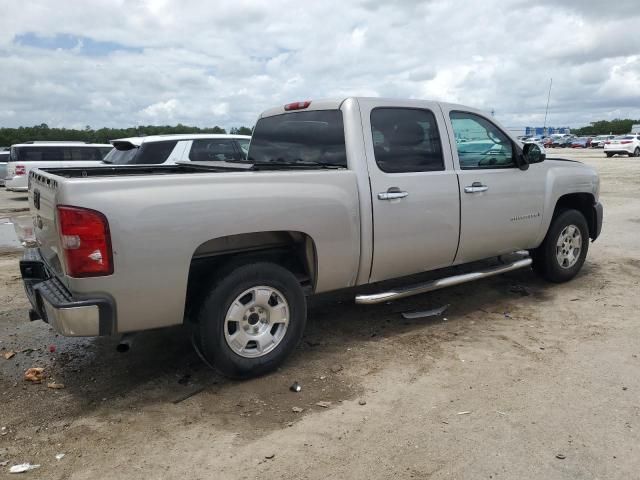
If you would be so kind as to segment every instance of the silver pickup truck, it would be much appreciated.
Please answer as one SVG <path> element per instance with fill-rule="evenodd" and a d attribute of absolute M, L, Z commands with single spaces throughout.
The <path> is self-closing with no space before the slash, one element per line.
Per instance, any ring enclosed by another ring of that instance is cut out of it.
<path fill-rule="evenodd" d="M 377 303 L 530 266 L 554 283 L 572 279 L 582 267 L 590 242 L 600 234 L 602 219 L 598 176 L 594 169 L 576 161 L 548 160 L 536 144 L 521 145 L 491 117 L 465 106 L 424 101 L 369 98 L 346 98 L 289 104 L 263 112 L 256 124 L 247 160 L 180 165 L 36 170 L 30 174 L 29 198 L 38 247 L 27 251 L 20 268 L 33 309 L 30 318 L 47 320 L 61 334 L 69 336 L 114 335 L 186 323 L 193 324 L 196 346 L 204 358 L 229 377 L 261 375 L 280 364 L 303 336 L 307 295 L 376 283 L 358 290 L 357 303 Z M 382 291 L 378 282 L 493 258 L 500 258 L 489 266 L 413 285 Z"/>

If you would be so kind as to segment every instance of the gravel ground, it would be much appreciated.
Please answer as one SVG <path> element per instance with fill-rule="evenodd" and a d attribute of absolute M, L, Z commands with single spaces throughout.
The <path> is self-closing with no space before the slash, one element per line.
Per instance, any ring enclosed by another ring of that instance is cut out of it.
<path fill-rule="evenodd" d="M 528 270 L 378 306 L 357 306 L 347 294 L 314 299 L 304 341 L 286 365 L 270 376 L 243 382 L 230 382 L 209 371 L 192 351 L 186 334 L 179 328 L 139 334 L 129 354 L 115 353 L 116 339 L 68 339 L 57 336 L 45 323 L 27 321 L 28 308 L 17 270 L 18 253 L 0 251 L 0 455 L 0 478 L 12 465 L 25 462 L 42 465 L 24 477 L 50 479 L 140 478 L 197 479 L 223 478 L 368 479 L 374 478 L 461 479 L 632 479 L 640 473 L 640 193 L 640 159 L 621 157 L 606 160 L 602 151 L 550 151 L 550 155 L 577 158 L 597 167 L 601 174 L 605 221 L 602 237 L 592 245 L 583 272 L 569 284 L 549 285 Z M 451 304 L 441 318 L 404 320 L 401 311 L 436 307 Z M 0 196 L 0 217 L 7 217 L 7 208 L 18 208 L 25 203 L 4 191 Z M 42 366 L 47 377 L 41 385 L 23 381 L 25 369 Z M 300 394 L 288 390 L 293 380 L 303 385 Z M 46 388 L 50 382 L 64 384 L 63 390 Z"/>

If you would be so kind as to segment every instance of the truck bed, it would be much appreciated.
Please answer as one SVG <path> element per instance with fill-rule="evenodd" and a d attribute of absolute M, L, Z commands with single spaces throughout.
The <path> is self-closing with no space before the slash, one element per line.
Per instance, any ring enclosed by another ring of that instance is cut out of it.
<path fill-rule="evenodd" d="M 245 171 L 253 166 L 248 163 L 239 164 L 236 166 L 227 162 L 209 162 L 210 164 L 191 163 L 164 165 L 104 166 L 95 167 L 45 168 L 40 170 L 62 177 L 69 178 L 112 177 L 151 175 L 165 175 L 182 174 L 239 171 Z"/>

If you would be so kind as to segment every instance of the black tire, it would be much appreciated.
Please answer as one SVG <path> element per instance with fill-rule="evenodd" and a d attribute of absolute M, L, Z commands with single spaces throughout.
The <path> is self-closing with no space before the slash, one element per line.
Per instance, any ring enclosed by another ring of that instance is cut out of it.
<path fill-rule="evenodd" d="M 296 277 L 288 270 L 274 263 L 262 262 L 242 265 L 235 268 L 225 275 L 221 276 L 203 300 L 198 314 L 197 343 L 204 358 L 225 376 L 239 379 L 259 376 L 274 370 L 293 352 L 303 335 L 306 322 L 306 300 L 302 289 Z M 257 286 L 267 286 L 279 291 L 288 305 L 289 311 L 289 321 L 284 335 L 274 349 L 259 357 L 249 358 L 242 356 L 231 348 L 225 337 L 225 317 L 231 305 L 237 297 L 247 290 Z"/>
<path fill-rule="evenodd" d="M 638 157 L 640 157 L 640 147 L 636 147 L 633 153 L 634 154 L 629 154 L 629 156 Z"/>
<path fill-rule="evenodd" d="M 606 157 L 610 158 L 613 157 L 614 153 L 604 152 L 606 153 Z"/>
<path fill-rule="evenodd" d="M 549 281 L 556 283 L 560 283 L 568 281 L 574 278 L 583 266 L 588 251 L 589 243 L 589 232 L 587 222 L 583 214 L 577 210 L 573 209 L 567 209 L 559 212 L 552 221 L 546 236 L 543 242 L 538 248 L 531 252 L 534 270 L 540 274 Z M 562 267 L 556 255 L 556 246 L 560 236 L 564 229 L 572 225 L 577 227 L 580 232 L 581 238 L 581 249 L 576 263 L 569 267 Z"/>

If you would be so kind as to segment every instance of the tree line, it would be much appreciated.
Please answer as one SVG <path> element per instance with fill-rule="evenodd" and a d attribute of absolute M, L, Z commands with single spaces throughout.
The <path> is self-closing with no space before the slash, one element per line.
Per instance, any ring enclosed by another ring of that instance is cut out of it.
<path fill-rule="evenodd" d="M 591 135 L 607 134 L 620 135 L 630 133 L 633 125 L 636 124 L 640 124 L 640 120 L 624 119 L 615 119 L 610 121 L 602 120 L 593 122 L 588 126 L 571 130 L 572 134 L 588 136 Z"/>
<path fill-rule="evenodd" d="M 107 143 L 111 140 L 119 138 L 166 134 L 178 134 L 201 133 L 223 134 L 227 133 L 225 129 L 217 126 L 206 128 L 193 127 L 180 124 L 173 126 L 155 126 L 151 125 L 126 128 L 107 128 L 93 129 L 88 125 L 84 129 L 52 128 L 45 123 L 31 127 L 0 128 L 0 147 L 30 141 L 83 141 L 93 143 Z M 252 128 L 242 126 L 230 128 L 229 134 L 252 135 Z"/>

